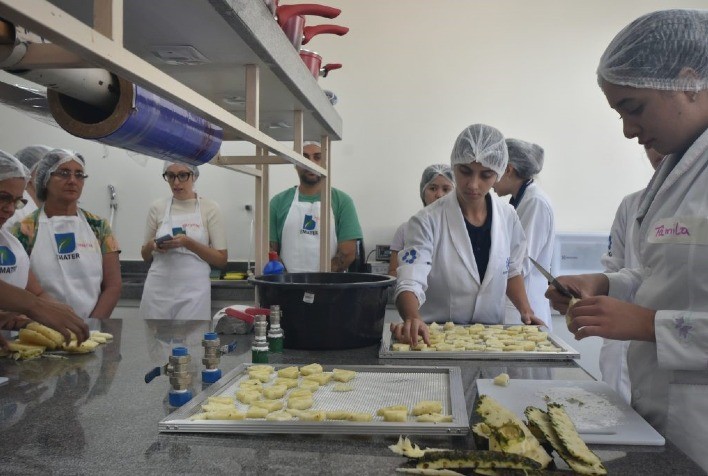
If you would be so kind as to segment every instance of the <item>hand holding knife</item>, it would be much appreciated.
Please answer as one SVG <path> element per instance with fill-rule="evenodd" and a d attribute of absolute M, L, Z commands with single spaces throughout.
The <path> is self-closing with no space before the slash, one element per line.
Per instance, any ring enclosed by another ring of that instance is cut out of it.
<path fill-rule="evenodd" d="M 555 277 L 542 266 L 537 262 L 533 259 L 529 257 L 530 260 L 539 272 L 546 278 L 550 285 L 551 285 L 563 295 L 569 298 L 579 298 L 576 293 L 572 292 L 558 281 Z"/>

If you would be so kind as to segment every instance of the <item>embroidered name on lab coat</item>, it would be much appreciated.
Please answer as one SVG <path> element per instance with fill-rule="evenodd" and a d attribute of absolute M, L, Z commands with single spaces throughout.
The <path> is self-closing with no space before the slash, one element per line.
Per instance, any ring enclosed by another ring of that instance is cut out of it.
<path fill-rule="evenodd" d="M 701 244 L 708 245 L 708 218 L 704 217 L 673 217 L 656 220 L 649 231 L 649 235 L 648 242 L 660 244 L 664 243 L 679 244 Z"/>

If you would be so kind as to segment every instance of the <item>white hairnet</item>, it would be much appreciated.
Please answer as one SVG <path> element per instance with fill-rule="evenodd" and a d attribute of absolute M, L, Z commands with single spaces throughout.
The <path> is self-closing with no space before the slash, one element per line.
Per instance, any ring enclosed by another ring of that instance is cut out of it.
<path fill-rule="evenodd" d="M 676 9 L 655 12 L 639 17 L 618 33 L 602 55 L 597 71 L 599 81 L 603 79 L 615 85 L 663 90 L 686 91 L 696 91 L 708 89 L 708 10 L 681 10 Z M 694 72 L 687 73 L 688 68 Z"/>
<path fill-rule="evenodd" d="M 180 162 L 175 162 L 165 161 L 164 165 L 163 166 L 163 173 L 167 171 L 168 167 L 172 165 L 177 165 L 187 167 L 193 174 L 195 182 L 196 180 L 199 176 L 199 170 L 197 166 Z"/>
<path fill-rule="evenodd" d="M 31 145 L 21 149 L 15 153 L 15 157 L 27 167 L 31 171 L 33 171 L 38 162 L 42 159 L 45 154 L 52 150 L 52 148 L 44 145 Z"/>
<path fill-rule="evenodd" d="M 474 124 L 469 126 L 459 134 L 455 142 L 451 155 L 451 165 L 462 164 L 468 164 L 473 162 L 477 162 L 484 166 L 489 168 L 496 172 L 498 181 L 504 173 L 508 162 L 508 154 L 505 142 L 504 137 L 500 131 L 490 126 L 482 124 Z"/>
<path fill-rule="evenodd" d="M 508 151 L 508 164 L 514 167 L 519 177 L 525 180 L 531 179 L 542 170 L 544 159 L 544 149 L 538 145 L 518 139 L 506 139 L 506 143 Z"/>
<path fill-rule="evenodd" d="M 321 143 L 317 141 L 305 141 L 303 144 L 303 148 L 306 146 L 313 145 L 318 147 L 321 148 Z"/>
<path fill-rule="evenodd" d="M 451 166 L 446 164 L 434 164 L 427 167 L 422 173 L 420 185 L 420 195 L 424 205 L 425 205 L 424 192 L 426 188 L 436 177 L 440 175 L 446 178 L 454 187 L 454 179 Z"/>
<path fill-rule="evenodd" d="M 51 173 L 55 171 L 63 164 L 73 160 L 81 164 L 85 169 L 85 161 L 82 155 L 77 152 L 64 149 L 53 149 L 44 155 L 44 156 L 36 165 L 36 173 L 34 182 L 37 196 L 41 201 L 46 201 L 47 197 L 47 185 L 51 176 Z"/>
<path fill-rule="evenodd" d="M 8 153 L 0 150 L 0 181 L 8 179 L 21 178 L 26 182 L 28 181 L 30 174 L 29 170 L 16 158 Z"/>

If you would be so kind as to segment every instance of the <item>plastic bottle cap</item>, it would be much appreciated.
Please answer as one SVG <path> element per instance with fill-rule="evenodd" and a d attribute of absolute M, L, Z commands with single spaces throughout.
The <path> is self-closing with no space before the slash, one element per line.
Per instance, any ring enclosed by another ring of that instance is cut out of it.
<path fill-rule="evenodd" d="M 217 340 L 218 338 L 218 334 L 214 332 L 209 332 L 204 334 L 204 340 Z"/>
<path fill-rule="evenodd" d="M 278 253 L 275 251 L 270 251 L 268 255 L 268 257 L 270 261 L 274 260 L 278 260 Z"/>
<path fill-rule="evenodd" d="M 178 356 L 187 356 L 188 354 L 188 349 L 185 347 L 176 347 L 172 349 L 172 355 L 177 357 Z"/>

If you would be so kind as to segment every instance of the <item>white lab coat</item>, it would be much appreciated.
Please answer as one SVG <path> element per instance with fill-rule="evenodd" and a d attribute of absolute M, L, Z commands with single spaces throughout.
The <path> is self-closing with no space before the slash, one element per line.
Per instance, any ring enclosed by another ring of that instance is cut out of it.
<path fill-rule="evenodd" d="M 456 193 L 450 193 L 420 211 L 409 220 L 405 235 L 405 248 L 399 252 L 398 280 L 395 297 L 405 291 L 412 291 L 419 300 L 421 317 L 427 322 L 437 322 L 451 321 L 461 324 L 476 322 L 488 324 L 503 324 L 507 279 L 521 274 L 526 256 L 526 239 L 515 209 L 492 194 L 492 213 L 491 246 L 488 267 L 481 283 L 470 240 Z"/>
<path fill-rule="evenodd" d="M 708 469 L 708 364 L 708 205 L 708 131 L 706 129 L 680 160 L 674 155 L 667 157 L 657 170 L 640 202 L 637 214 L 639 225 L 633 240 L 641 268 L 610 274 L 610 296 L 633 300 L 636 304 L 656 310 L 655 323 L 656 342 L 631 342 L 628 354 L 628 362 L 632 391 L 632 406 L 659 431 L 701 465 L 704 470 Z"/>
<path fill-rule="evenodd" d="M 537 184 L 532 182 L 528 185 L 516 210 L 526 237 L 528 256 L 534 259 L 546 269 L 550 271 L 555 239 L 554 214 L 550 200 Z M 545 296 L 548 286 L 548 280 L 526 259 L 524 271 L 524 284 L 531 307 L 537 317 L 543 320 L 548 328 L 552 330 L 551 310 L 549 301 Z M 520 314 L 507 297 L 505 322 L 511 323 L 520 321 Z"/>
<path fill-rule="evenodd" d="M 639 267 L 639 263 L 633 244 L 632 239 L 636 222 L 636 214 L 644 189 L 642 189 L 624 197 L 617 210 L 611 229 L 607 253 L 601 257 L 601 261 L 606 272 L 616 272 L 624 268 L 634 269 Z M 626 356 L 630 341 L 604 339 L 600 352 L 599 365 L 602 376 L 602 380 L 612 387 L 627 403 L 631 403 L 631 389 Z"/>

